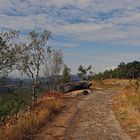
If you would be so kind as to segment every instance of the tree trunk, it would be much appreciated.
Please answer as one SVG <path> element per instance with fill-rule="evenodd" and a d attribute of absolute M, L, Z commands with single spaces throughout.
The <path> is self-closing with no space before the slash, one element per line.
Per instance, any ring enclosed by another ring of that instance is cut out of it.
<path fill-rule="evenodd" d="M 35 103 L 37 99 L 37 93 L 36 86 L 37 88 L 36 81 L 33 81 L 31 94 L 33 103 Z"/>
<path fill-rule="evenodd" d="M 37 99 L 36 85 L 37 84 L 33 83 L 31 93 L 32 98 L 32 102 L 31 109 L 34 110 Z"/>
<path fill-rule="evenodd" d="M 33 84 L 32 89 L 32 100 L 35 101 L 37 97 L 36 96 L 36 86 L 37 85 Z"/>

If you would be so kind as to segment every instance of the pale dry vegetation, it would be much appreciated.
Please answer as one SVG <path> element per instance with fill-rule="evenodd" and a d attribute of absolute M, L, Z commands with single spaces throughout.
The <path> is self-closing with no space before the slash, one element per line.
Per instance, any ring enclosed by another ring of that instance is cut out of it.
<path fill-rule="evenodd" d="M 116 92 L 119 92 L 113 98 L 113 102 L 112 107 L 117 119 L 121 122 L 120 123 L 124 129 L 128 132 L 133 139 L 140 140 L 140 81 L 138 80 L 117 79 L 107 79 L 105 80 L 100 80 L 92 81 L 93 87 L 91 88 L 98 90 L 105 89 L 110 88 L 108 89 L 112 89 Z"/>
<path fill-rule="evenodd" d="M 32 133 L 37 131 L 37 129 L 41 127 L 48 122 L 61 111 L 62 107 L 62 102 L 60 98 L 59 97 L 55 97 L 51 95 L 49 96 L 44 96 L 40 98 L 36 104 L 35 109 L 33 110 L 28 109 L 28 111 L 24 112 L 20 112 L 16 115 L 9 118 L 4 122 L 0 128 L 0 140 L 15 140 L 28 139 Z"/>
<path fill-rule="evenodd" d="M 104 89 L 108 88 L 119 89 L 125 86 L 128 86 L 129 84 L 129 80 L 123 79 L 124 80 L 120 79 L 107 79 L 103 80 L 99 79 L 97 80 L 93 80 L 92 83 L 92 87 L 90 88 L 95 89 L 99 89 L 99 90 L 103 88 Z"/>
<path fill-rule="evenodd" d="M 137 140 L 139 140 L 140 138 L 140 88 L 138 84 L 138 81 L 134 80 L 132 81 L 127 81 L 127 85 L 123 88 L 122 88 L 118 91 L 119 93 L 114 98 L 114 102 L 112 106 L 117 118 L 120 122 L 121 124 L 131 137 Z"/>

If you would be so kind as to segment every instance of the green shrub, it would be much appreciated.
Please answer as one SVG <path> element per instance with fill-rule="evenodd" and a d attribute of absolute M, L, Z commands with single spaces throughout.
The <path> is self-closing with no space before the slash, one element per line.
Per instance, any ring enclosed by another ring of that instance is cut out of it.
<path fill-rule="evenodd" d="M 19 93 L 15 93 L 1 94 L 0 97 L 0 121 L 4 119 L 5 117 L 16 114 L 21 110 L 25 110 L 31 102 L 31 98 L 29 93 L 27 92 L 29 91 L 24 90 L 22 91 L 17 92 Z"/>

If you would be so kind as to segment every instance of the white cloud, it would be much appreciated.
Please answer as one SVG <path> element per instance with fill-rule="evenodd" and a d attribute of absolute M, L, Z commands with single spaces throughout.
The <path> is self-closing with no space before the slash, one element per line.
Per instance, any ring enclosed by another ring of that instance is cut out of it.
<path fill-rule="evenodd" d="M 33 29 L 47 29 L 53 32 L 58 38 L 59 35 L 60 39 L 51 41 L 50 45 L 58 47 L 64 49 L 64 53 L 66 61 L 70 67 L 72 67 L 72 71 L 76 73 L 77 69 L 77 65 L 81 63 L 86 65 L 93 64 L 96 72 L 105 70 L 108 67 L 116 66 L 122 61 L 132 61 L 139 58 L 139 52 L 113 53 L 99 53 L 91 55 L 87 54 L 79 49 L 82 42 L 86 42 L 88 45 L 88 42 L 107 42 L 116 44 L 117 43 L 127 44 L 133 46 L 140 46 L 140 0 L 0 0 L 0 30 L 8 29 L 11 28 L 19 30 L 23 32 L 32 30 Z M 25 40 L 24 32 L 20 38 L 20 40 Z M 80 51 L 74 52 L 68 50 L 72 50 L 75 48 Z M 78 49 L 75 47 L 79 47 Z"/>
<path fill-rule="evenodd" d="M 35 28 L 40 29 L 49 29 L 55 34 L 64 36 L 71 37 L 75 40 L 98 41 L 105 41 L 105 42 L 109 41 L 129 44 L 134 45 L 140 45 L 140 33 L 139 29 L 140 25 L 140 9 L 137 7 L 140 7 L 140 1 L 136 0 L 94 0 L 11 0 L 0 0 L 0 29 L 13 28 L 19 30 L 31 30 Z"/>
<path fill-rule="evenodd" d="M 54 42 L 48 43 L 48 47 L 49 46 L 57 47 L 55 46 L 62 48 L 72 48 L 79 47 L 79 44 L 75 43 L 68 43 L 70 42 L 64 43 L 56 42 L 52 41 Z"/>

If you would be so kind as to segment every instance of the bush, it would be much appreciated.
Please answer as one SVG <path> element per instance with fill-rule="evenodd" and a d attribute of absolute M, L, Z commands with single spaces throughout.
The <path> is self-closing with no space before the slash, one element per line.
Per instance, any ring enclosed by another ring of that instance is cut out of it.
<path fill-rule="evenodd" d="M 17 140 L 28 139 L 29 135 L 37 131 L 37 129 L 41 127 L 52 119 L 54 115 L 58 114 L 61 110 L 62 104 L 61 100 L 58 98 L 49 99 L 48 97 L 43 97 L 38 100 L 37 105 L 36 105 L 34 110 L 28 110 L 24 112 L 22 111 L 18 113 L 19 114 L 13 116 L 8 119 L 8 117 L 4 125 L 0 127 L 0 139 L 3 140 Z"/>
<path fill-rule="evenodd" d="M 1 94 L 0 97 L 0 121 L 4 120 L 7 116 L 10 116 L 16 114 L 21 110 L 26 110 L 28 106 L 31 102 L 31 98 L 28 92 L 26 91 L 22 91 L 22 93 L 15 93 Z"/>

